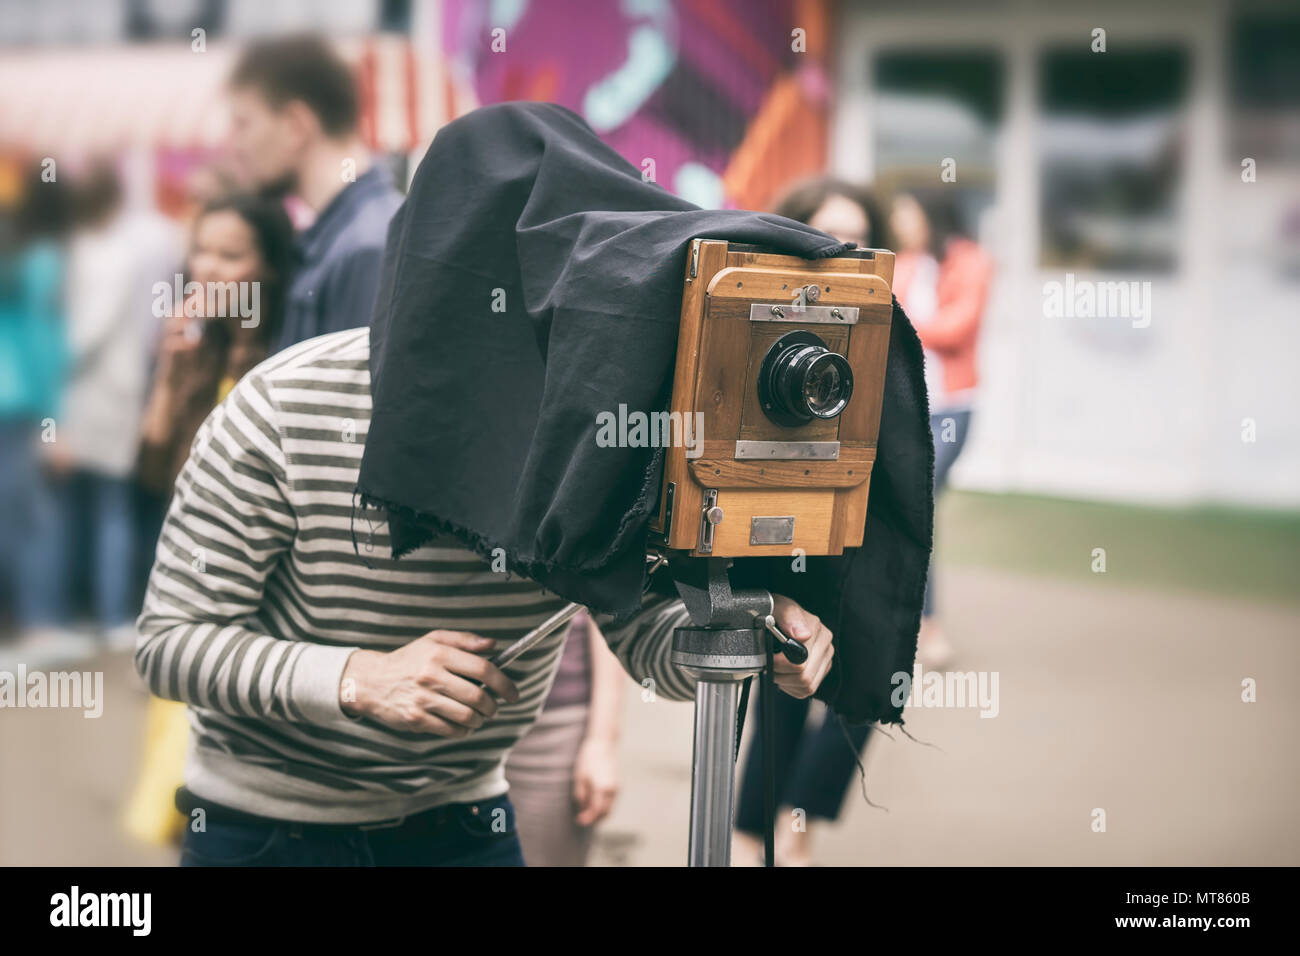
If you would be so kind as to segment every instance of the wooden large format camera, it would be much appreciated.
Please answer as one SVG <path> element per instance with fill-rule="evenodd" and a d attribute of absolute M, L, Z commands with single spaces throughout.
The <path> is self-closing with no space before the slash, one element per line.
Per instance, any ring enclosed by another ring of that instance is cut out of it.
<path fill-rule="evenodd" d="M 659 511 L 650 525 L 661 546 L 709 557 L 836 554 L 862 543 L 871 471 L 875 459 L 892 312 L 893 252 L 858 249 L 832 259 L 806 260 L 727 241 L 694 240 L 689 250 L 670 410 L 684 416 L 702 412 L 703 440 L 690 449 L 676 445 L 668 449 Z"/>

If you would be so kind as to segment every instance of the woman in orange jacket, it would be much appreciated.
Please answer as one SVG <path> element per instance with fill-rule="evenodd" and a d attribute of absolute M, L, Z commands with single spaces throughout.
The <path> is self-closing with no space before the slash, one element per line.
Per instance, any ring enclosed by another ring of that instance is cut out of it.
<path fill-rule="evenodd" d="M 776 825 L 775 864 L 782 866 L 808 866 L 813 864 L 813 832 L 837 818 L 870 733 L 870 725 L 845 725 L 829 707 L 822 718 L 809 724 L 811 698 L 797 699 L 777 690 L 773 704 L 773 752 L 775 756 L 776 798 L 779 809 L 801 809 L 802 827 Z M 820 177 L 797 183 L 781 199 L 774 210 L 777 214 L 809 224 L 841 241 L 868 247 L 882 242 L 884 220 L 870 189 L 830 177 Z M 762 764 L 763 729 L 756 726 L 739 780 L 733 856 L 736 865 L 758 865 L 762 860 L 768 819 L 764 815 Z M 760 706 L 764 691 L 759 689 Z"/>
<path fill-rule="evenodd" d="M 937 497 L 945 486 L 947 475 L 966 442 L 978 383 L 976 346 L 994 268 L 990 256 L 960 229 L 955 209 L 950 201 L 937 199 L 923 201 L 907 193 L 896 196 L 889 220 L 897 254 L 893 291 L 916 329 L 925 351 L 926 377 L 935 449 L 934 491 Z M 921 664 L 934 668 L 944 667 L 953 654 L 935 613 L 933 563 L 926 590 L 918 653 Z"/>

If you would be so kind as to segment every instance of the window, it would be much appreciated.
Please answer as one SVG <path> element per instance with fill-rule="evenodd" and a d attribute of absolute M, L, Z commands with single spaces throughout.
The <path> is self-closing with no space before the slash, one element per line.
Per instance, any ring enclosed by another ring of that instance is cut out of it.
<path fill-rule="evenodd" d="M 1184 164 L 1180 113 L 1189 93 L 1189 60 L 1184 49 L 1165 46 L 1136 50 L 1048 50 L 1043 54 L 1039 130 L 1041 174 L 1040 220 L 1041 266 L 1124 271 L 1167 271 L 1175 267 L 1177 255 L 1176 198 Z"/>
<path fill-rule="evenodd" d="M 1275 161 L 1295 165 L 1300 154 L 1300 10 L 1285 13 L 1241 15 L 1232 22 L 1228 51 L 1230 84 L 1230 166 L 1236 167 L 1242 157 L 1251 157 L 1259 161 Z"/>
<path fill-rule="evenodd" d="M 878 185 L 884 191 L 907 190 L 919 194 L 951 189 L 954 209 L 962 230 L 976 236 L 980 213 L 992 203 L 996 179 L 995 137 L 1004 113 L 1005 72 L 1000 56 L 993 51 L 976 50 L 894 49 L 880 55 L 876 62 L 874 84 L 877 93 L 874 144 Z M 946 160 L 954 162 L 955 184 L 950 185 L 939 177 Z"/>

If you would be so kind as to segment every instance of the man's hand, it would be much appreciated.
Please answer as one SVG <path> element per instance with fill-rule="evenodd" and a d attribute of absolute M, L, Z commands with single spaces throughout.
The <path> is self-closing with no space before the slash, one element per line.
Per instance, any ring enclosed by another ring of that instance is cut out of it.
<path fill-rule="evenodd" d="M 777 653 L 774 657 L 774 682 L 780 689 L 795 698 L 805 698 L 814 694 L 830 668 L 834 652 L 831 632 L 812 614 L 790 599 L 780 595 L 774 595 L 773 615 L 777 625 L 785 635 L 805 645 L 808 651 L 808 659 L 801 665 L 792 664 L 783 654 Z"/>
<path fill-rule="evenodd" d="M 422 732 L 449 737 L 462 737 L 480 726 L 498 711 L 497 697 L 513 703 L 519 699 L 518 688 L 482 654 L 493 648 L 492 640 L 475 634 L 437 629 L 392 652 L 358 651 L 351 656 L 344 671 L 341 688 L 341 706 L 348 715 L 363 716 L 397 730 Z"/>

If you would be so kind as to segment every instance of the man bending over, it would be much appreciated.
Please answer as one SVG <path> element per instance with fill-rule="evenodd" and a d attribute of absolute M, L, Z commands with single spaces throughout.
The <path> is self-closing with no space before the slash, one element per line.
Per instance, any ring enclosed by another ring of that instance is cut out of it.
<path fill-rule="evenodd" d="M 178 804 L 190 814 L 182 865 L 523 865 L 503 769 L 505 756 L 538 714 L 560 658 L 564 628 L 499 671 L 489 658 L 566 603 L 527 580 L 493 571 L 488 563 L 448 538 L 392 561 L 384 521 L 352 520 L 353 499 L 371 411 L 368 329 L 354 329 L 310 339 L 269 359 L 246 376 L 200 428 L 164 525 L 139 627 L 136 667 L 154 693 L 190 705 L 191 747 Z M 629 625 L 606 635 L 625 669 L 637 682 L 651 677 L 658 697 L 692 700 L 695 685 L 668 660 L 673 629 L 688 621 L 681 602 L 657 597 Z M 775 614 L 785 630 L 810 648 L 807 662 L 797 666 L 777 656 L 775 683 L 794 697 L 811 696 L 831 666 L 830 632 L 796 604 L 778 596 Z"/>

